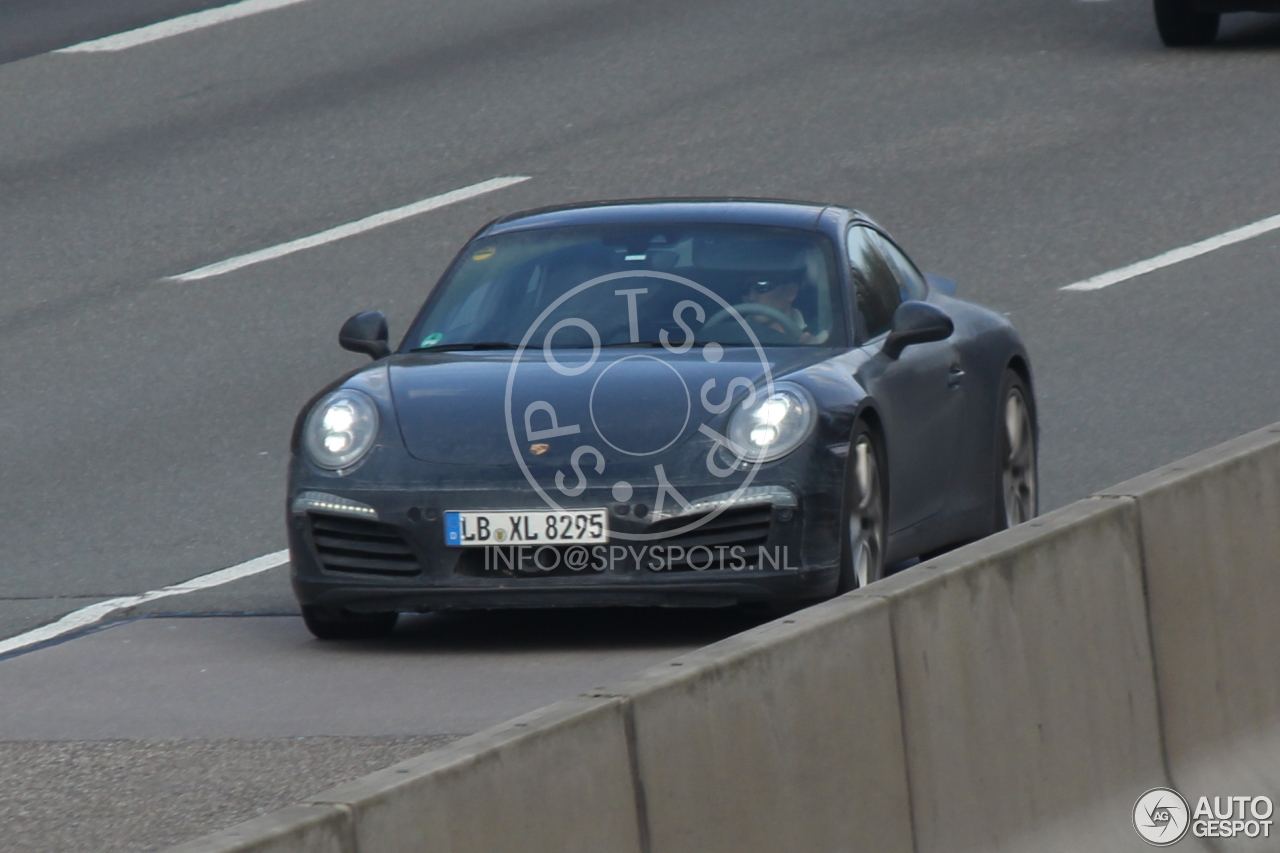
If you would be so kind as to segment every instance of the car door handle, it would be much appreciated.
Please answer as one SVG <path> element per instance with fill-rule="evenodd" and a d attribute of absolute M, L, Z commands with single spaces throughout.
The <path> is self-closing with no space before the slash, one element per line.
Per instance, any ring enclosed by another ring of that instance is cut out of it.
<path fill-rule="evenodd" d="M 949 371 L 948 388 L 958 388 L 962 383 L 965 372 L 959 363 L 953 363 L 950 367 Z"/>

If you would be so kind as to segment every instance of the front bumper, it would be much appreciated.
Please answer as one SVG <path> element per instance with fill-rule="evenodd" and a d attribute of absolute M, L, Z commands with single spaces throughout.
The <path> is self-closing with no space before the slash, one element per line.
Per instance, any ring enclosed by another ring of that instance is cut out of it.
<path fill-rule="evenodd" d="M 443 513 L 448 510 L 544 509 L 527 490 L 489 488 L 450 490 L 336 488 L 331 480 L 318 498 L 319 484 L 293 488 L 290 501 L 289 534 L 295 593 L 302 604 L 336 606 L 363 612 L 614 606 L 716 607 L 746 602 L 818 598 L 834 592 L 838 570 L 839 488 L 821 481 L 802 491 L 794 481 L 757 484 L 745 498 L 723 506 L 723 483 L 681 488 L 693 505 L 690 511 L 656 520 L 646 506 L 615 502 L 606 490 L 589 490 L 575 502 L 579 507 L 609 507 L 609 531 L 660 536 L 643 542 L 613 538 L 606 545 L 454 547 L 445 546 Z M 718 507 L 721 513 L 694 530 L 673 533 Z"/>

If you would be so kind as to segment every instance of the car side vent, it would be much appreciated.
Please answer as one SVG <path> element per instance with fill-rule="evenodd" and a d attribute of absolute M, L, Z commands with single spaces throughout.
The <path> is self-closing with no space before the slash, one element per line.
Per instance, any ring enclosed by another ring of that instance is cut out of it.
<path fill-rule="evenodd" d="M 416 555 L 400 530 L 392 526 L 371 520 L 309 513 L 311 540 L 318 560 L 325 570 L 345 573 L 400 576 L 419 574 L 420 565 Z"/>

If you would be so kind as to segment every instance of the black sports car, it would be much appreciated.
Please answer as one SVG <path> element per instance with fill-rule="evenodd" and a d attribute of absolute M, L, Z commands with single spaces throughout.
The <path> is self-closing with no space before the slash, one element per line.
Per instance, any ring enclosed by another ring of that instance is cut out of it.
<path fill-rule="evenodd" d="M 881 228 L 860 212 L 834 206 L 754 200 L 661 200 L 595 203 L 512 214 L 487 225 L 466 245 L 430 294 L 397 350 L 389 349 L 386 319 L 380 312 L 359 313 L 342 326 L 340 344 L 375 360 L 330 385 L 303 408 L 294 431 L 288 497 L 293 584 L 309 629 L 320 638 L 369 636 L 391 630 L 399 612 L 483 608 L 625 605 L 706 606 L 759 603 L 780 607 L 873 583 L 892 564 L 969 541 L 1036 515 L 1037 428 L 1029 356 L 1005 317 L 954 297 L 954 283 L 922 274 Z"/>

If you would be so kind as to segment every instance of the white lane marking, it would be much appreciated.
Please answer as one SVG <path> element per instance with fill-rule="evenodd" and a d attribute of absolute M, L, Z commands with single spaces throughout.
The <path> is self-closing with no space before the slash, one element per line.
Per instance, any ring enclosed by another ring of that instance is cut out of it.
<path fill-rule="evenodd" d="M 216 587 L 275 568 L 288 562 L 289 555 L 286 549 L 255 558 L 240 564 L 194 578 L 184 582 L 135 595 L 115 598 L 93 604 L 70 613 L 51 623 L 7 639 L 0 640 L 0 656 L 44 643 L 83 629 L 103 620 L 112 613 L 147 602 Z"/>
<path fill-rule="evenodd" d="M 229 5 L 181 16 L 136 29 L 58 49 L 56 53 L 111 52 L 118 51 L 233 20 L 300 3 L 307 0 L 244 0 Z"/>
<path fill-rule="evenodd" d="M 495 178 L 406 205 L 323 231 L 316 234 L 229 259 L 164 279 L 170 281 L 193 281 L 217 276 L 255 264 L 335 241 L 396 222 L 487 193 L 529 180 L 527 175 Z"/>
<path fill-rule="evenodd" d="M 1236 243 L 1242 242 L 1272 231 L 1280 230 L 1280 215 L 1276 215 L 1181 248 L 1175 249 L 1152 258 L 1059 288 L 1068 291 L 1093 291 L 1179 263 Z"/>

